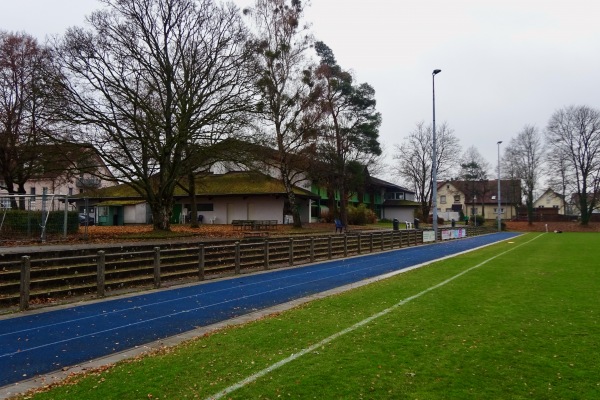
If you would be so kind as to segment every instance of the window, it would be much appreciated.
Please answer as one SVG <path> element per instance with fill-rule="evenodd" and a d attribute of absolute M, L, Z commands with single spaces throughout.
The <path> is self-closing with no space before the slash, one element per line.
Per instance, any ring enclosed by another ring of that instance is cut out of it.
<path fill-rule="evenodd" d="M 35 187 L 31 187 L 30 190 L 30 195 L 31 195 L 35 196 L 36 194 L 36 189 Z"/>
<path fill-rule="evenodd" d="M 71 196 L 73 195 L 73 188 L 68 188 L 68 195 Z"/>
<path fill-rule="evenodd" d="M 197 211 L 207 212 L 210 211 L 214 211 L 214 204 L 212 203 L 199 203 L 201 204 L 197 204 Z"/>
<path fill-rule="evenodd" d="M 384 199 L 389 200 L 404 200 L 404 192 L 386 192 L 384 195 Z"/>
<path fill-rule="evenodd" d="M 445 195 L 441 195 L 440 198 L 440 203 L 442 204 L 446 204 L 446 197 Z"/>
<path fill-rule="evenodd" d="M 460 195 L 455 195 L 454 198 L 454 203 L 460 203 L 461 201 Z"/>

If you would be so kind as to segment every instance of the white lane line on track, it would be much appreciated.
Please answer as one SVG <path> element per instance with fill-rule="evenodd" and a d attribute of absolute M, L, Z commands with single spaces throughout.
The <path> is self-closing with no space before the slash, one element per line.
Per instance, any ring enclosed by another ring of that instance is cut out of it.
<path fill-rule="evenodd" d="M 228 394 L 237 390 L 249 384 L 281 367 L 327 344 L 338 338 L 359 328 L 395 310 L 403 305 L 428 293 L 438 288 L 443 286 L 469 272 L 480 267 L 497 258 L 531 242 L 544 235 L 540 234 L 532 239 L 496 255 L 451 277 L 412 296 L 406 298 L 386 309 L 326 338 L 321 341 L 290 356 L 232 385 L 217 393 L 206 398 L 205 400 L 217 400 L 222 398 Z"/>
<path fill-rule="evenodd" d="M 145 303 L 142 305 L 113 310 L 78 318 L 73 318 L 50 324 L 40 325 L 30 328 L 7 332 L 0 333 L 0 337 L 21 334 L 32 331 L 39 332 L 40 329 L 51 328 L 58 326 L 95 318 L 100 317 L 104 317 L 113 314 L 146 308 L 187 299 L 191 299 L 210 294 L 226 291 L 230 291 L 232 287 L 226 288 L 180 297 L 149 303 Z M 407 250 L 411 250 L 414 248 L 401 248 L 383 253 L 365 254 L 342 259 L 322 261 L 318 264 L 325 264 L 330 263 L 335 265 L 321 269 L 301 272 L 296 274 L 291 274 L 279 277 L 236 286 L 233 288 L 245 288 L 260 284 L 269 283 L 281 280 L 339 268 L 351 266 L 363 262 L 365 258 L 373 257 L 386 259 L 392 257 L 398 252 Z M 439 243 L 438 245 L 449 244 L 453 242 Z M 181 288 L 174 288 L 168 290 L 181 290 Z M 304 266 L 299 268 L 311 267 L 309 266 Z M 108 300 L 111 301 L 121 301 L 119 300 Z"/>
<path fill-rule="evenodd" d="M 224 301 L 179 311 L 174 313 L 167 314 L 163 314 L 159 316 L 111 328 L 73 337 L 36 346 L 4 354 L 0 354 L 0 359 L 27 352 L 86 338 L 106 333 L 133 326 L 142 324 L 191 312 L 233 302 L 283 290 L 290 288 L 309 284 L 329 279 L 333 277 L 337 277 L 354 273 L 369 268 L 368 266 L 363 268 L 355 269 L 343 273 L 303 282 L 253 294 L 234 298 Z M 388 265 L 397 262 L 395 259 L 394 261 L 385 263 L 380 265 Z"/>

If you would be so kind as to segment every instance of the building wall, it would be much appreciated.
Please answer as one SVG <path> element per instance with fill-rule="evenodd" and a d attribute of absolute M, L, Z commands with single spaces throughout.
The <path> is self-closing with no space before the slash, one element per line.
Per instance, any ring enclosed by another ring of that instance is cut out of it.
<path fill-rule="evenodd" d="M 533 207 L 536 208 L 558 208 L 558 214 L 564 214 L 564 203 L 561 198 L 553 191 L 550 190 L 545 192 L 542 196 L 535 201 Z"/>
<path fill-rule="evenodd" d="M 229 224 L 234 220 L 277 220 L 279 224 L 283 224 L 284 197 L 277 198 L 266 196 L 246 196 L 242 197 L 233 196 L 229 197 L 221 197 L 210 200 L 203 199 L 197 201 L 200 203 L 213 205 L 213 211 L 198 211 L 198 214 L 203 215 L 203 223 Z M 308 221 L 308 213 L 306 213 L 306 221 Z"/>
<path fill-rule="evenodd" d="M 401 221 L 406 221 L 413 222 L 414 218 L 414 208 L 388 207 L 384 207 L 382 211 L 384 219 L 392 220 L 395 218 Z"/>
<path fill-rule="evenodd" d="M 128 205 L 124 206 L 124 224 L 141 224 L 150 223 L 147 219 L 147 203 L 141 203 L 134 205 Z"/>
<path fill-rule="evenodd" d="M 471 198 L 469 202 L 463 193 L 450 183 L 446 183 L 438 188 L 437 206 L 439 212 L 448 212 L 452 211 L 452 205 L 461 205 L 464 213 L 470 216 L 472 215 L 472 209 L 475 208 L 475 213 L 478 215 L 483 215 L 484 219 L 497 219 L 497 203 L 487 203 L 475 202 L 474 205 Z M 512 219 L 516 214 L 513 206 L 503 203 L 501 205 L 502 210 L 501 215 L 501 219 Z"/>

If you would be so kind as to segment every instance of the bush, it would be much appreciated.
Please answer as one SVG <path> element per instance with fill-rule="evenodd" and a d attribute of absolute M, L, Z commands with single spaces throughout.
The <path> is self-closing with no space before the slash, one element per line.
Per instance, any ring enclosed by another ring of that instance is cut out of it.
<path fill-rule="evenodd" d="M 479 226 L 483 226 L 485 222 L 485 220 L 483 216 L 481 215 L 476 215 L 476 225 Z"/>
<path fill-rule="evenodd" d="M 42 216 L 42 212 L 40 211 L 8 210 L 5 215 L 0 233 L 4 236 L 10 235 L 29 236 L 33 237 L 41 235 Z M 64 231 L 64 211 L 49 211 L 46 223 L 46 234 L 62 234 Z M 78 213 L 71 211 L 67 213 L 67 233 L 74 233 L 78 231 L 79 227 Z"/>
<path fill-rule="evenodd" d="M 363 204 L 361 204 L 356 207 L 349 205 L 347 210 L 348 214 L 348 224 L 355 225 L 361 225 L 372 224 L 377 222 L 377 218 L 374 212 Z"/>

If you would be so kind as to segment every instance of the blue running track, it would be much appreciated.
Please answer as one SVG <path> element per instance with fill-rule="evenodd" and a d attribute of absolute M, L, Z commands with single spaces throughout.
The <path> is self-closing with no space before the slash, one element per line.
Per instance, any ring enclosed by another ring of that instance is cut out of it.
<path fill-rule="evenodd" d="M 297 268 L 275 270 L 264 274 L 245 275 L 235 278 L 146 293 L 131 297 L 110 300 L 0 320 L 0 387 L 128 349 L 238 316 L 341 286 L 444 257 L 516 236 L 513 232 L 493 234 L 364 256 L 325 262 Z"/>

